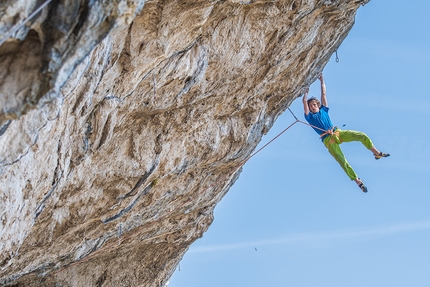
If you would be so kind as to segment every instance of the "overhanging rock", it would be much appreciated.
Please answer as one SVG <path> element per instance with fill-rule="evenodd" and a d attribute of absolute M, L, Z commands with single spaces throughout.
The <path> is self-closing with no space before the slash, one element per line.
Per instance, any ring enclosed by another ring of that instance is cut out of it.
<path fill-rule="evenodd" d="M 241 166 L 277 118 L 317 76 L 351 29 L 357 9 L 366 1 L 318 1 L 314 0 L 256 1 L 53 1 L 0 47 L 0 182 L 1 186 L 0 215 L 0 284 L 15 286 L 163 286 L 191 244 L 207 230 L 213 219 L 213 210 L 239 175 Z M 38 7 L 42 1 L 17 0 L 0 3 L 0 31 L 3 35 Z"/>

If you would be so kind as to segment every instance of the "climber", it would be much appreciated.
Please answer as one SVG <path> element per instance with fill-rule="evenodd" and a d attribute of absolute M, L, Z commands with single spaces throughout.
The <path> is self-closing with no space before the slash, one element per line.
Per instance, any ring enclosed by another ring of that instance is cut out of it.
<path fill-rule="evenodd" d="M 309 89 L 306 90 L 303 96 L 302 100 L 304 108 L 304 114 L 307 121 L 320 136 L 323 143 L 330 153 L 341 166 L 351 180 L 354 180 L 362 191 L 366 193 L 367 189 L 363 182 L 357 175 L 347 161 L 339 145 L 343 142 L 359 141 L 374 154 L 375 159 L 379 159 L 383 157 L 388 157 L 389 155 L 378 150 L 373 144 L 370 138 L 365 133 L 351 130 L 342 130 L 337 127 L 333 126 L 330 118 L 328 114 L 329 109 L 327 100 L 326 91 L 323 75 L 321 74 L 318 79 L 320 80 L 321 88 L 321 102 L 314 97 L 308 98 Z"/>

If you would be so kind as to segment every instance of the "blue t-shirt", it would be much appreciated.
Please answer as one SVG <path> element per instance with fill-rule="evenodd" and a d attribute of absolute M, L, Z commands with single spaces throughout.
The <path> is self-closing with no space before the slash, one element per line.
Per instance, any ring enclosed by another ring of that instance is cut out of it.
<path fill-rule="evenodd" d="M 328 114 L 329 108 L 324 106 L 321 106 L 320 110 L 318 113 L 314 113 L 310 112 L 307 116 L 305 114 L 305 119 L 306 119 L 308 123 L 319 128 L 323 129 L 324 130 L 320 130 L 315 128 L 312 128 L 320 135 L 324 133 L 324 131 L 329 130 L 333 127 L 333 125 L 330 118 Z M 323 140 L 328 135 L 326 135 L 321 139 Z"/>

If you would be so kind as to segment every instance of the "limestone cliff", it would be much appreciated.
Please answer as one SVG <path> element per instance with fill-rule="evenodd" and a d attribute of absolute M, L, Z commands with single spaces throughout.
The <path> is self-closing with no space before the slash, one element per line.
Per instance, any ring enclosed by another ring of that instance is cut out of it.
<path fill-rule="evenodd" d="M 243 1 L 156 0 L 152 1 L 134 0 L 48 0 L 45 7 L 27 22 L 22 21 L 46 1 L 28 0 L 5 0 L 0 3 L 0 182 L 0 285 L 8 286 L 163 286 L 191 244 L 207 230 L 213 219 L 213 209 L 238 177 L 243 164 L 276 119 L 288 106 L 317 76 L 352 27 L 357 9 L 368 1 L 350 0 L 321 1 L 317 0 Z"/>

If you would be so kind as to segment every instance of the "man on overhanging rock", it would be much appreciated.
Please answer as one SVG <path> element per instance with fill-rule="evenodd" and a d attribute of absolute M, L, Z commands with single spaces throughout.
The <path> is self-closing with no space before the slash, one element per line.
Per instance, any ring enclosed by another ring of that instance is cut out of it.
<path fill-rule="evenodd" d="M 328 114 L 329 110 L 326 93 L 326 88 L 322 73 L 319 78 L 321 85 L 321 101 L 320 101 L 314 97 L 308 98 L 309 89 L 307 89 L 303 96 L 302 100 L 304 108 L 304 112 L 305 118 L 312 128 L 319 134 L 322 141 L 330 153 L 340 165 L 349 177 L 350 179 L 355 181 L 362 191 L 366 193 L 368 191 L 362 180 L 357 175 L 347 161 L 339 145 L 344 142 L 360 141 L 364 146 L 372 152 L 377 160 L 383 157 L 388 157 L 389 155 L 378 150 L 373 144 L 370 138 L 365 133 L 351 130 L 342 130 L 332 124 L 331 120 Z"/>

